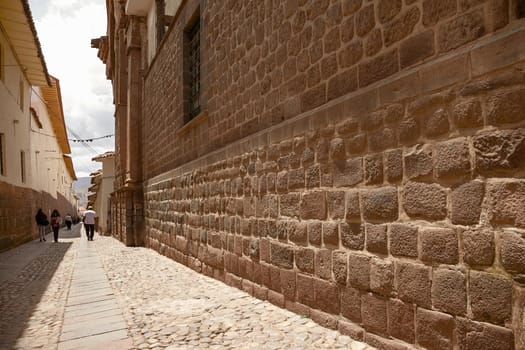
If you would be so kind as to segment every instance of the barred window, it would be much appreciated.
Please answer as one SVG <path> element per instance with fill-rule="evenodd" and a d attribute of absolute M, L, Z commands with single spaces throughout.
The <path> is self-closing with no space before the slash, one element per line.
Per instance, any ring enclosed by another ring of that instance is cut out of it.
<path fill-rule="evenodd" d="M 25 152 L 23 151 L 22 150 L 20 154 L 21 168 L 21 179 L 22 183 L 25 183 L 26 181 L 26 165 Z"/>
<path fill-rule="evenodd" d="M 2 133 L 0 133 L 0 175 L 4 176 L 6 175 L 5 162 L 5 157 L 6 151 L 5 146 L 6 148 L 5 139 L 5 135 Z"/>
<path fill-rule="evenodd" d="M 186 79 L 187 107 L 187 112 L 186 123 L 197 116 L 201 112 L 200 95 L 200 22 L 198 19 L 189 29 L 186 33 L 186 39 L 187 46 L 186 57 L 187 81 Z"/>

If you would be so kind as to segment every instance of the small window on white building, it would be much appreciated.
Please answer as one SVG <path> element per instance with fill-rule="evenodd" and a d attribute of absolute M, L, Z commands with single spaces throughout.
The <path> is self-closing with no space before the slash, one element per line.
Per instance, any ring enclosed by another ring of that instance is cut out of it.
<path fill-rule="evenodd" d="M 19 85 L 19 105 L 21 110 L 23 111 L 24 109 L 24 84 L 23 80 L 20 80 Z"/>
<path fill-rule="evenodd" d="M 5 135 L 2 133 L 0 133 L 0 174 L 1 176 L 5 176 L 6 175 L 6 171 L 5 156 L 6 152 L 5 147 L 6 147 L 5 142 Z"/>
<path fill-rule="evenodd" d="M 21 179 L 22 183 L 25 183 L 26 181 L 26 175 L 25 158 L 25 152 L 23 151 L 20 152 L 21 170 Z"/>
<path fill-rule="evenodd" d="M 35 166 L 36 174 L 40 173 L 39 172 L 39 157 L 40 151 L 35 151 Z"/>

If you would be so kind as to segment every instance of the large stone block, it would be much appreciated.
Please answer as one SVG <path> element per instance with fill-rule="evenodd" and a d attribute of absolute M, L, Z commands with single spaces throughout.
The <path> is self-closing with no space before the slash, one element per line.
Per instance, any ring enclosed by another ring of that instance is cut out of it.
<path fill-rule="evenodd" d="M 321 278 L 326 279 L 331 279 L 332 275 L 332 251 L 328 249 L 319 249 L 321 250 L 316 250 L 315 255 L 315 262 L 314 267 L 315 275 Z"/>
<path fill-rule="evenodd" d="M 498 92 L 489 97 L 487 101 L 487 119 L 489 124 L 494 125 L 498 125 L 518 122 L 525 119 L 525 89 L 517 89 L 508 91 Z"/>
<path fill-rule="evenodd" d="M 312 221 L 307 224 L 307 228 L 308 240 L 310 244 L 317 246 L 321 246 L 322 244 L 322 222 L 318 221 Z"/>
<path fill-rule="evenodd" d="M 474 271 L 470 272 L 470 281 L 469 296 L 472 313 L 476 320 L 502 325 L 506 322 L 510 320 L 512 307 L 512 282 L 508 277 L 498 274 Z"/>
<path fill-rule="evenodd" d="M 331 100 L 344 95 L 356 90 L 358 86 L 357 73 L 357 68 L 353 68 L 344 71 L 334 76 L 328 81 L 327 90 L 327 99 Z"/>
<path fill-rule="evenodd" d="M 356 189 L 355 191 L 351 191 L 347 192 L 346 199 L 346 220 L 349 221 L 360 221 L 361 219 L 361 213 L 360 206 L 359 193 Z"/>
<path fill-rule="evenodd" d="M 418 228 L 414 226 L 403 224 L 393 223 L 390 227 L 390 233 L 389 237 L 390 241 L 390 253 L 395 256 L 418 257 Z"/>
<path fill-rule="evenodd" d="M 341 242 L 344 247 L 355 250 L 360 250 L 364 249 L 365 237 L 365 228 L 363 224 L 357 223 L 344 223 L 344 222 L 340 224 L 340 230 Z"/>
<path fill-rule="evenodd" d="M 399 137 L 399 142 L 407 145 L 412 144 L 416 142 L 420 136 L 420 131 L 421 133 L 419 122 L 416 118 L 412 117 L 405 117 L 400 123 L 398 127 Z"/>
<path fill-rule="evenodd" d="M 371 257 L 366 255 L 352 252 L 348 253 L 348 282 L 356 288 L 363 290 L 369 290 L 370 284 L 370 271 Z"/>
<path fill-rule="evenodd" d="M 390 296 L 393 291 L 394 287 L 394 265 L 391 261 L 379 258 L 374 258 L 371 260 L 370 271 L 370 289 L 374 292 L 386 296 Z"/>
<path fill-rule="evenodd" d="M 313 307 L 315 305 L 314 290 L 314 278 L 308 275 L 305 275 L 298 273 L 296 277 L 297 301 L 302 304 Z"/>
<path fill-rule="evenodd" d="M 345 317 L 355 322 L 360 323 L 362 318 L 361 317 L 361 294 L 360 290 L 348 285 L 341 289 L 341 314 Z"/>
<path fill-rule="evenodd" d="M 471 166 L 470 161 L 469 145 L 466 138 L 455 139 L 436 144 L 434 148 L 434 157 L 436 174 L 438 178 L 451 178 L 449 177 L 460 178 L 469 174 Z"/>
<path fill-rule="evenodd" d="M 283 194 L 279 196 L 279 201 L 280 215 L 290 217 L 299 217 L 300 202 L 301 198 L 299 193 L 286 193 L 288 194 Z"/>
<path fill-rule="evenodd" d="M 296 247 L 294 251 L 295 263 L 298 269 L 304 272 L 310 273 L 314 273 L 315 257 L 315 253 L 313 249 L 305 247 Z"/>
<path fill-rule="evenodd" d="M 402 0 L 380 0 L 377 5 L 377 16 L 381 24 L 382 23 L 386 23 L 394 18 L 401 11 L 402 5 Z"/>
<path fill-rule="evenodd" d="M 281 270 L 280 274 L 281 282 L 282 293 L 285 298 L 289 300 L 295 300 L 296 288 L 296 272 L 291 270 Z"/>
<path fill-rule="evenodd" d="M 303 220 L 312 219 L 317 219 L 321 220 L 326 219 L 327 210 L 326 209 L 326 191 L 313 191 L 311 192 L 305 193 L 302 195 L 300 209 L 301 217 Z"/>
<path fill-rule="evenodd" d="M 435 51 L 434 46 L 434 32 L 431 30 L 427 30 L 427 31 L 417 34 L 405 40 L 401 43 L 400 50 L 400 63 L 402 68 L 404 68 L 412 65 L 423 60 L 424 59 L 433 55 Z"/>
<path fill-rule="evenodd" d="M 398 217 L 398 198 L 397 189 L 394 187 L 384 187 L 361 192 L 361 197 L 363 212 L 363 216 L 367 221 L 376 222 L 384 222 L 395 221 Z"/>
<path fill-rule="evenodd" d="M 393 183 L 399 182 L 403 176 L 403 157 L 401 148 L 400 149 L 392 150 L 385 152 L 385 176 L 388 182 Z"/>
<path fill-rule="evenodd" d="M 341 285 L 345 285 L 347 280 L 348 272 L 348 256 L 346 251 L 338 251 L 333 251 L 332 257 L 333 273 L 335 281 Z"/>
<path fill-rule="evenodd" d="M 501 245 L 500 250 L 501 262 L 506 270 L 515 272 L 520 273 L 525 273 L 525 237 L 516 232 L 506 231 L 501 236 Z"/>
<path fill-rule="evenodd" d="M 371 4 L 365 7 L 364 7 L 358 11 L 355 17 L 355 24 L 356 34 L 362 37 L 366 35 L 375 25 L 375 21 L 374 8 L 373 4 Z"/>
<path fill-rule="evenodd" d="M 445 189 L 436 184 L 430 184 L 415 182 L 407 182 L 403 191 L 403 206 L 406 213 L 412 218 L 419 218 L 431 221 L 444 219 L 447 215 L 447 209 L 446 205 L 447 199 L 447 194 Z"/>
<path fill-rule="evenodd" d="M 332 221 L 328 221 L 330 222 L 324 222 L 323 225 L 323 242 L 325 246 L 334 248 L 339 246 L 339 226 L 338 222 Z"/>
<path fill-rule="evenodd" d="M 314 279 L 314 295 L 315 303 L 316 307 L 325 312 L 336 315 L 340 313 L 340 302 L 339 291 L 338 287 L 335 283 L 318 279 Z"/>
<path fill-rule="evenodd" d="M 462 272 L 453 270 L 443 269 L 434 269 L 432 285 L 432 299 L 433 307 L 438 310 L 451 314 L 458 315 L 465 315 L 467 310 L 466 276 Z"/>
<path fill-rule="evenodd" d="M 307 227 L 306 223 L 303 222 L 287 221 L 287 232 L 288 240 L 297 244 L 298 245 L 306 245 L 308 241 L 307 238 Z"/>
<path fill-rule="evenodd" d="M 452 223 L 456 224 L 469 225 L 476 224 L 479 222 L 485 190 L 485 186 L 483 182 L 479 181 L 473 181 L 459 186 L 452 191 L 451 196 L 451 213 L 450 215 Z"/>
<path fill-rule="evenodd" d="M 370 252 L 382 254 L 388 254 L 387 243 L 387 226 L 383 224 L 384 225 L 377 225 L 365 223 L 366 235 L 366 249 Z"/>
<path fill-rule="evenodd" d="M 431 268 L 423 265 L 399 261 L 396 264 L 396 269 L 395 274 L 396 274 L 398 297 L 405 302 L 413 303 L 426 308 L 430 308 L 431 304 Z"/>
<path fill-rule="evenodd" d="M 395 49 L 380 55 L 368 62 L 360 64 L 358 70 L 359 81 L 359 85 L 361 88 L 383 79 L 396 73 L 399 69 L 397 49 Z"/>
<path fill-rule="evenodd" d="M 345 150 L 344 140 L 341 138 L 335 138 L 330 141 L 330 148 L 329 155 L 330 153 L 330 158 L 334 160 L 338 160 L 345 159 L 346 155 Z"/>
<path fill-rule="evenodd" d="M 508 350 L 514 349 L 514 336 L 512 330 L 506 328 L 484 323 L 475 322 L 469 319 L 458 317 L 456 323 L 457 342 L 460 350 L 475 349 Z"/>
<path fill-rule="evenodd" d="M 510 130 L 501 130 L 493 132 L 489 134 L 474 137 L 473 141 L 474 149 L 476 156 L 476 168 L 478 172 L 484 175 L 496 174 L 504 172 L 507 170 L 515 170 L 525 167 L 525 129 L 512 129 Z"/>
<path fill-rule="evenodd" d="M 433 171 L 432 150 L 431 146 L 416 145 L 410 150 L 406 152 L 404 157 L 405 171 L 406 176 L 410 179 L 414 179 L 420 177 L 431 175 Z"/>
<path fill-rule="evenodd" d="M 434 0 L 424 0 L 423 3 L 423 9 L 422 22 L 424 26 L 432 26 L 441 20 L 450 17 L 456 13 L 457 9 L 457 5 L 456 1 L 452 0 L 432 1 Z"/>
<path fill-rule="evenodd" d="M 376 295 L 372 293 L 369 293 L 362 295 L 361 300 L 362 326 L 367 330 L 379 334 L 386 335 L 387 331 L 387 302 L 385 298 Z"/>
<path fill-rule="evenodd" d="M 386 127 L 369 133 L 368 143 L 370 151 L 377 152 L 396 147 L 397 145 L 397 139 L 395 130 L 391 128 Z"/>
<path fill-rule="evenodd" d="M 418 7 L 411 7 L 400 16 L 394 20 L 389 23 L 385 24 L 384 29 L 384 36 L 385 46 L 388 47 L 410 35 L 413 31 L 415 26 L 419 21 L 421 15 L 420 11 Z"/>
<path fill-rule="evenodd" d="M 454 229 L 439 228 L 428 228 L 420 230 L 421 252 L 421 260 L 425 262 L 434 263 L 457 264 L 459 259 L 458 242 L 457 234 Z"/>
<path fill-rule="evenodd" d="M 413 344 L 415 340 L 415 308 L 413 304 L 405 303 L 397 299 L 390 299 L 388 303 L 389 314 L 388 323 L 388 332 L 391 336 Z"/>
<path fill-rule="evenodd" d="M 365 167 L 364 165 L 365 170 L 364 174 L 365 184 L 379 184 L 383 182 L 383 164 L 382 153 L 377 154 L 365 156 L 364 161 Z"/>
<path fill-rule="evenodd" d="M 484 21 L 484 16 L 483 9 L 480 8 L 451 20 L 443 24 L 439 27 L 438 38 L 438 45 L 441 52 L 445 52 L 459 47 L 480 37 L 485 34 L 486 31 Z"/>
<path fill-rule="evenodd" d="M 522 228 L 525 228 L 525 181 L 519 180 L 514 181 L 508 181 L 491 183 L 488 185 L 487 194 L 490 203 L 489 212 L 490 221 L 494 225 L 511 225 Z"/>
<path fill-rule="evenodd" d="M 354 186 L 358 184 L 363 181 L 363 176 L 362 161 L 361 157 L 349 160 L 343 161 L 334 161 L 332 169 L 333 179 L 333 183 L 334 187 L 341 187 Z"/>
<path fill-rule="evenodd" d="M 293 256 L 294 258 L 293 248 L 290 246 L 282 244 L 276 242 L 272 242 L 270 247 L 271 251 L 271 262 L 275 265 L 284 268 L 289 269 L 293 269 Z"/>
<path fill-rule="evenodd" d="M 493 264 L 495 256 L 495 249 L 494 234 L 491 229 L 483 230 L 477 230 L 473 229 L 462 232 L 463 248 L 463 260 L 470 265 L 486 266 L 490 266 Z"/>
<path fill-rule="evenodd" d="M 332 219 L 344 219 L 345 215 L 345 191 L 336 191 L 334 192 L 327 192 L 327 196 L 328 216 Z"/>
<path fill-rule="evenodd" d="M 453 336 L 455 325 L 454 319 L 452 316 L 442 313 L 418 308 L 416 314 L 416 338 L 419 345 L 431 350 L 439 350 L 452 349 L 453 341 Z"/>
<path fill-rule="evenodd" d="M 470 128 L 474 128 L 479 127 L 483 125 L 483 117 L 482 112 L 481 105 L 478 99 L 473 98 L 458 102 L 453 107 L 452 114 L 452 118 L 455 126 L 461 129 Z"/>

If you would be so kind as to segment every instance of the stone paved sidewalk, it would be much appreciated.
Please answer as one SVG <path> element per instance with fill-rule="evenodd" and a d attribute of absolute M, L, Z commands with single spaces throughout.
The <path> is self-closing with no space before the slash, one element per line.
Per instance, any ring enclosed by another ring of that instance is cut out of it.
<path fill-rule="evenodd" d="M 308 319 L 255 298 L 239 290 L 197 273 L 149 249 L 125 247 L 114 238 L 97 236 L 88 246 L 80 237 L 62 238 L 61 243 L 38 246 L 42 253 L 28 262 L 17 276 L 0 283 L 0 311 L 2 315 L 0 323 L 0 349 L 57 349 L 60 340 L 69 329 L 64 323 L 70 286 L 74 284 L 75 262 L 86 247 L 97 253 L 115 299 L 125 320 L 128 334 L 134 345 L 114 349 L 334 349 L 370 350 L 370 346 L 320 326 Z M 0 254 L 0 266 L 11 258 L 18 254 L 11 252 Z"/>

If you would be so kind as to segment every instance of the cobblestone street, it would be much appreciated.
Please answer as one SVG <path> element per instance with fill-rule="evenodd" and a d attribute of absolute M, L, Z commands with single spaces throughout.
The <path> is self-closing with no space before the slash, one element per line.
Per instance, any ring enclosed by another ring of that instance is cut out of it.
<path fill-rule="evenodd" d="M 61 231 L 60 243 L 43 242 L 34 241 L 0 255 L 0 311 L 2 315 L 0 323 L 0 349 L 47 349 L 104 348 L 109 335 L 115 335 L 119 342 L 110 343 L 113 349 L 344 349 L 360 350 L 373 348 L 339 333 L 322 327 L 310 320 L 250 296 L 239 290 L 197 273 L 149 249 L 126 247 L 113 238 L 96 236 L 94 242 L 87 242 L 79 224 L 71 231 Z M 111 322 L 107 324 L 116 325 L 121 314 L 124 318 L 127 330 L 117 326 L 102 332 L 90 323 Z M 79 281 L 94 270 L 99 262 L 101 270 L 88 281 Z M 84 325 L 82 335 L 73 329 L 75 325 Z M 115 300 L 119 308 L 104 307 Z M 81 316 L 76 309 L 79 305 L 86 310 Z M 93 291 L 81 291 L 89 286 Z M 108 280 L 110 289 L 103 286 Z"/>

